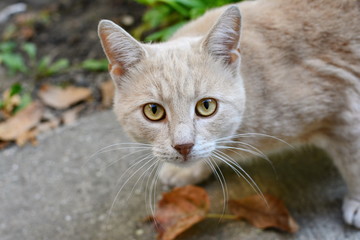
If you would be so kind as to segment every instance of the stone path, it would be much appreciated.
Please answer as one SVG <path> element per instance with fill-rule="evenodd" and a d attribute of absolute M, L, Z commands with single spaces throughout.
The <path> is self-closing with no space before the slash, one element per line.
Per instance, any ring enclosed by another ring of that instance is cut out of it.
<path fill-rule="evenodd" d="M 128 183 L 116 200 L 109 217 L 108 213 L 121 183 L 117 184 L 119 178 L 140 155 L 129 149 L 108 151 L 89 158 L 97 150 L 115 143 L 129 142 L 115 120 L 114 115 L 110 112 L 103 112 L 80 120 L 77 125 L 58 130 L 42 138 L 38 147 L 27 146 L 21 149 L 11 148 L 0 153 L 0 240 L 38 240 L 43 239 L 58 240 L 131 240 L 142 239 L 147 240 L 156 239 L 152 226 L 142 221 L 151 212 L 148 210 L 149 202 L 145 202 L 145 192 L 146 181 L 139 181 L 135 188 L 132 188 L 140 175 L 136 175 Z M 263 191 L 278 196 L 284 200 L 290 211 L 301 227 L 299 233 L 292 235 L 271 230 L 261 231 L 244 222 L 233 222 L 224 220 L 220 223 L 216 220 L 206 220 L 178 238 L 182 240 L 200 240 L 299 239 L 360 239 L 360 232 L 344 224 L 341 218 L 341 200 L 345 192 L 345 186 L 331 162 L 322 152 L 312 149 L 305 149 L 294 153 L 285 153 L 280 156 L 271 157 L 276 170 L 276 175 L 269 164 L 263 160 L 254 160 L 244 167 L 255 180 Z M 231 198 L 242 197 L 254 193 L 247 184 L 228 169 L 222 168 L 225 173 Z M 213 177 L 203 184 L 211 196 L 213 211 L 221 212 L 222 191 L 218 181 Z M 110 165 L 114 161 L 130 153 L 134 154 Z M 126 176 L 130 176 L 136 169 L 127 172 Z"/>

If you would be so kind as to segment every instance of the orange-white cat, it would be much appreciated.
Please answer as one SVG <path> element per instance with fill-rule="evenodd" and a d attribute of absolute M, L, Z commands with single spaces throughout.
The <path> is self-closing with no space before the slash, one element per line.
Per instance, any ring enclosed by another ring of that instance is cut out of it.
<path fill-rule="evenodd" d="M 208 177 L 219 160 L 237 169 L 237 163 L 227 154 L 226 149 L 243 149 L 245 153 L 255 153 L 258 149 L 267 152 L 283 148 L 286 142 L 292 144 L 313 144 L 324 149 L 330 154 L 348 186 L 348 195 L 344 198 L 343 209 L 344 218 L 347 223 L 360 228 L 360 0 L 258 0 L 213 10 L 182 28 L 167 42 L 156 44 L 142 44 L 133 38 L 120 27 L 105 19 L 99 23 L 99 35 L 105 52 L 110 63 L 109 68 L 116 87 L 114 105 L 115 111 L 124 129 L 137 141 L 151 144 L 153 154 L 158 162 L 165 162 L 159 174 L 163 183 L 176 186 L 200 182 Z"/>

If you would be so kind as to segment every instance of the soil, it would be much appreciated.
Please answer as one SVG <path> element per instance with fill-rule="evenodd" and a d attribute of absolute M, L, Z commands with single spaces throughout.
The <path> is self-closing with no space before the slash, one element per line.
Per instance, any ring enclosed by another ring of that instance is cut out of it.
<path fill-rule="evenodd" d="M 36 21 L 33 25 L 31 34 L 20 32 L 9 40 L 20 43 L 25 41 L 35 43 L 38 50 L 38 60 L 43 56 L 48 56 L 54 59 L 65 58 L 69 60 L 72 67 L 66 72 L 49 77 L 40 79 L 36 79 L 32 76 L 20 74 L 13 76 L 8 75 L 4 67 L 0 67 L 0 95 L 15 82 L 19 82 L 36 98 L 36 93 L 40 86 L 45 83 L 49 83 L 59 85 L 72 85 L 89 87 L 93 90 L 94 100 L 87 108 L 85 112 L 89 113 L 99 108 L 100 97 L 98 85 L 102 82 L 109 79 L 107 72 L 99 73 L 86 71 L 78 68 L 79 64 L 87 59 L 99 59 L 105 57 L 100 44 L 97 34 L 97 25 L 100 19 L 109 19 L 120 25 L 129 32 L 140 23 L 145 7 L 131 0 L 24 0 L 23 3 L 27 4 L 27 9 L 25 13 L 21 13 L 10 17 L 6 22 L 0 23 L 0 35 L 3 41 L 8 26 L 18 22 L 21 15 L 26 16 L 28 14 L 36 16 L 46 13 L 48 17 L 46 22 Z M 1 0 L 0 5 L 0 11 L 9 5 L 14 4 L 14 0 Z"/>

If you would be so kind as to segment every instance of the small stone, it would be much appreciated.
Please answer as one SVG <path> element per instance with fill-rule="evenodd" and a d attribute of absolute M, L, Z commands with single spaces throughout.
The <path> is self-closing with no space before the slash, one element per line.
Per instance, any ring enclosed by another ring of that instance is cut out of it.
<path fill-rule="evenodd" d="M 137 229 L 135 233 L 137 236 L 140 236 L 144 234 L 144 230 L 142 229 Z"/>
<path fill-rule="evenodd" d="M 129 15 L 124 15 L 121 19 L 121 23 L 126 26 L 130 26 L 134 24 L 135 21 L 133 17 Z"/>

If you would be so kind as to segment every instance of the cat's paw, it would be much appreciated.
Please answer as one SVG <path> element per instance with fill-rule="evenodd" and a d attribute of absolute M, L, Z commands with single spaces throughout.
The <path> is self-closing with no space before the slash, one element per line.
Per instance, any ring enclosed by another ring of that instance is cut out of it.
<path fill-rule="evenodd" d="M 184 186 L 190 184 L 194 184 L 199 183 L 203 181 L 208 178 L 211 173 L 211 171 L 204 163 L 200 162 L 189 166 L 190 167 L 180 167 L 172 164 L 166 163 L 162 168 L 159 173 L 159 177 L 162 183 L 168 186 L 173 187 L 177 187 Z"/>
<path fill-rule="evenodd" d="M 360 228 L 360 201 L 355 199 L 346 197 L 344 200 L 343 207 L 343 215 L 345 222 L 351 225 L 357 227 L 355 228 Z"/>

